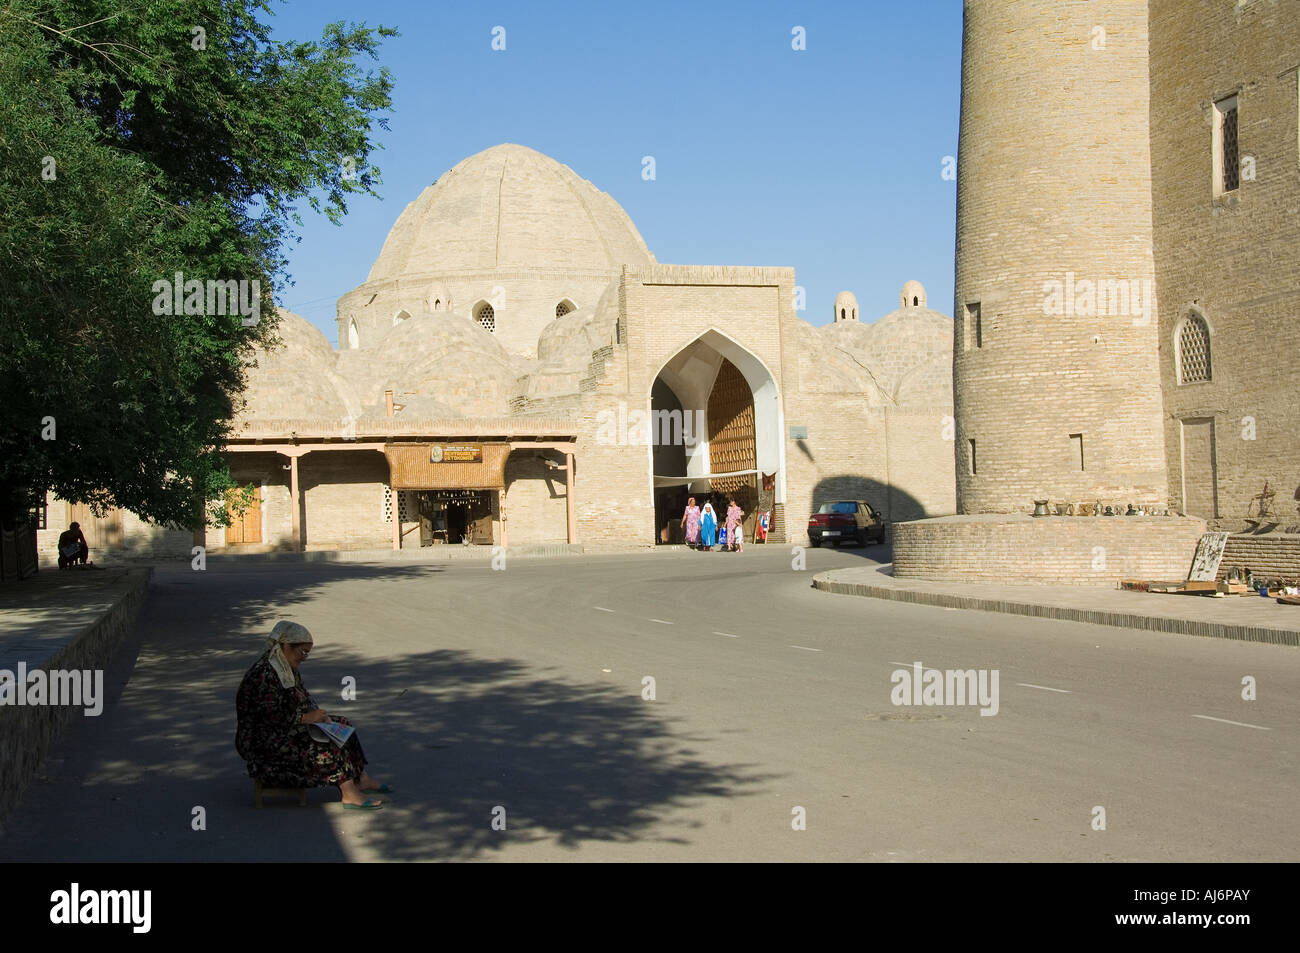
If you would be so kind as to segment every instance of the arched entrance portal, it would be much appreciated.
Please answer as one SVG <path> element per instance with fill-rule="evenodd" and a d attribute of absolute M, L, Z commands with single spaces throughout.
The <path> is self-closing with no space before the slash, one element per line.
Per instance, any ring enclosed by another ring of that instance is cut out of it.
<path fill-rule="evenodd" d="M 784 503 L 784 469 L 780 399 L 774 376 L 758 358 L 727 336 L 712 329 L 676 353 L 661 369 L 651 388 L 652 479 L 658 542 L 681 543 L 685 533 L 679 524 L 688 498 L 695 495 L 698 506 L 710 499 L 720 521 L 724 518 L 728 499 L 734 497 L 745 513 L 745 538 L 752 542 L 758 515 Z"/>

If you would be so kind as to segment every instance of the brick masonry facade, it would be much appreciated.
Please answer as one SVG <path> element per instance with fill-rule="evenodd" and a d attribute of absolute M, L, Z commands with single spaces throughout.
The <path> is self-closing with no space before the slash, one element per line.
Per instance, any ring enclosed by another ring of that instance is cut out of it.
<path fill-rule="evenodd" d="M 1259 511 L 1257 499 L 1267 481 L 1276 494 L 1272 516 L 1281 526 L 1300 524 L 1300 351 L 1293 328 L 1300 296 L 1300 79 L 1300 6 L 1287 0 L 1220 3 L 1207 0 L 1153 0 L 1151 7 L 1151 128 L 1157 281 L 1160 293 L 1160 368 L 1165 414 L 1164 434 L 1171 497 L 1178 506 L 1237 530 Z M 1203 318 L 1210 330 L 1212 374 L 1209 382 L 1179 383 L 1176 338 L 1183 321 L 1193 313 Z M 1214 170 L 1216 104 L 1237 97 L 1239 187 L 1224 193 Z"/>
<path fill-rule="evenodd" d="M 1147 306 L 1155 275 L 1152 245 L 1150 144 L 1147 129 L 1149 68 L 1146 0 L 1096 0 L 1090 3 L 967 1 L 965 9 L 957 196 L 954 364 L 958 512 L 1028 512 L 1035 497 L 1096 498 L 1164 504 L 1167 496 L 1156 324 Z M 1089 302 L 1084 283 L 1137 282 L 1144 314 L 1115 296 Z"/>
<path fill-rule="evenodd" d="M 911 578 L 1083 585 L 1112 585 L 1121 578 L 1185 580 L 1200 536 L 1205 532 L 1205 521 L 1188 517 L 1032 517 L 1021 513 L 997 517 L 974 515 L 948 517 L 895 524 L 894 576 Z"/>

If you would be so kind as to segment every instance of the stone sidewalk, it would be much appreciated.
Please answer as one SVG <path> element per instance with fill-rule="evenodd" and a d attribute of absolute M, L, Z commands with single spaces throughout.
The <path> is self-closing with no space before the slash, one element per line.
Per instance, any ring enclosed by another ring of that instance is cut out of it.
<path fill-rule="evenodd" d="M 1255 596 L 1210 597 L 1144 593 L 1102 587 L 958 583 L 893 577 L 891 564 L 827 571 L 814 576 L 813 587 L 828 592 L 959 609 L 974 609 L 1036 617 L 1217 638 L 1300 646 L 1300 606 L 1279 605 L 1274 599 Z"/>

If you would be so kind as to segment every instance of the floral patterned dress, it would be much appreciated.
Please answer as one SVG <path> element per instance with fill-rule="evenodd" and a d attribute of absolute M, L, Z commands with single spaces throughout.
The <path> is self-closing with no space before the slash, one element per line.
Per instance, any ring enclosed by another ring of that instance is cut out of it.
<path fill-rule="evenodd" d="M 698 506 L 688 506 L 685 511 L 684 515 L 685 521 L 685 533 L 687 543 L 693 545 L 698 543 L 700 538 L 700 531 L 701 511 Z"/>
<path fill-rule="evenodd" d="M 270 663 L 268 650 L 246 673 L 237 693 L 237 717 L 236 750 L 247 763 L 249 776 L 275 787 L 310 787 L 339 784 L 346 780 L 359 780 L 367 762 L 355 731 L 341 749 L 331 741 L 314 741 L 306 725 L 298 723 L 301 715 L 318 707 L 304 688 L 300 675 L 295 671 L 295 688 L 285 689 Z M 331 721 L 346 725 L 348 720 L 332 715 Z"/>
<path fill-rule="evenodd" d="M 727 509 L 725 527 L 727 531 L 729 545 L 738 541 L 736 537 L 742 521 L 744 514 L 738 505 L 733 504 Z"/>

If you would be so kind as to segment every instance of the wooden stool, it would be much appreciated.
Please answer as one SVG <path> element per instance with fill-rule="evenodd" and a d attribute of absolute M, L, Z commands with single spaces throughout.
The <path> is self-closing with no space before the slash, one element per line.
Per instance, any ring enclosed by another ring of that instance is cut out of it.
<path fill-rule="evenodd" d="M 297 798 L 298 806 L 306 806 L 306 788 L 282 788 L 265 786 L 260 780 L 254 780 L 254 799 L 255 807 L 259 809 L 263 808 L 263 799 L 265 795 L 278 796 L 293 796 Z"/>

